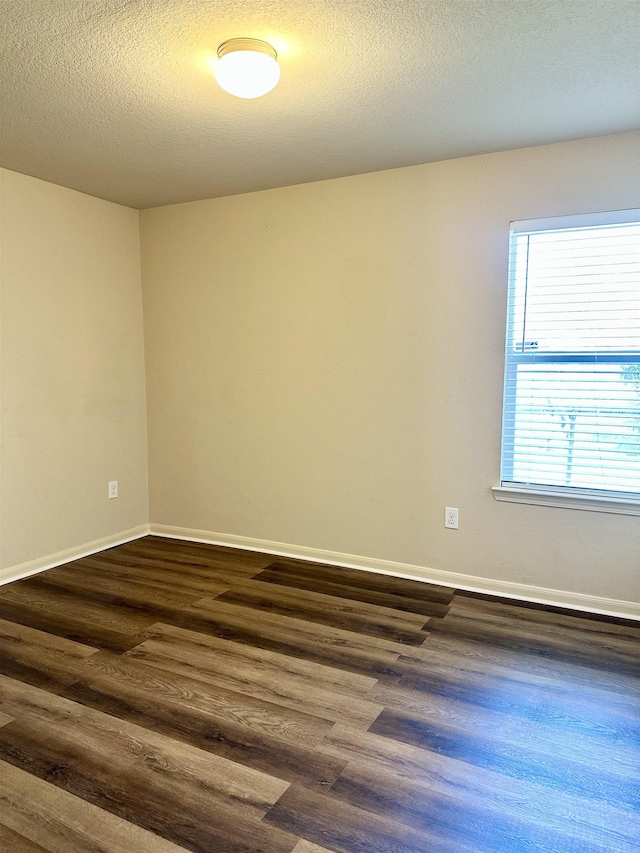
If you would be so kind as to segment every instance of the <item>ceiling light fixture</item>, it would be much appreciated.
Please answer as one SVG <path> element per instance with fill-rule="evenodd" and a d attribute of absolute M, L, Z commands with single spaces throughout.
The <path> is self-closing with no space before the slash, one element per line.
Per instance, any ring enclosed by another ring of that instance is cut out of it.
<path fill-rule="evenodd" d="M 280 68 L 278 64 L 276 50 L 264 41 L 248 38 L 236 38 L 224 42 L 217 48 L 218 61 L 215 65 L 214 72 L 218 84 L 227 92 L 237 97 L 248 99 L 257 98 L 266 94 L 276 86 L 280 78 Z"/>

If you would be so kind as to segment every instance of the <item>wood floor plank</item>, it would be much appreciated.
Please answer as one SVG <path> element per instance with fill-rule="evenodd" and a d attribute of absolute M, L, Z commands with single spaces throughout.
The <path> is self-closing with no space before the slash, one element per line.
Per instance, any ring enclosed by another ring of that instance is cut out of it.
<path fill-rule="evenodd" d="M 325 581 L 321 577 L 301 576 L 293 569 L 286 571 L 279 567 L 273 568 L 269 566 L 254 576 L 255 580 L 287 588 L 303 590 L 342 598 L 348 601 L 357 601 L 394 610 L 398 612 L 423 617 L 427 620 L 432 616 L 444 616 L 448 611 L 448 600 L 434 601 L 429 598 L 403 596 L 342 584 L 337 581 Z"/>
<path fill-rule="evenodd" d="M 116 554 L 108 557 L 98 554 L 83 559 L 77 563 L 83 568 L 89 568 L 105 576 L 115 576 L 120 572 L 128 580 L 133 581 L 137 578 L 147 580 L 157 580 L 179 587 L 196 586 L 207 588 L 207 584 L 228 585 L 239 579 L 248 579 L 261 570 L 255 569 L 244 569 L 240 566 L 224 564 L 220 561 L 213 565 L 199 564 L 193 565 L 180 562 L 151 557 Z"/>
<path fill-rule="evenodd" d="M 455 759 L 352 727 L 336 726 L 327 735 L 319 749 L 349 761 L 330 793 L 359 805 L 420 826 L 429 825 L 440 833 L 466 839 L 470 850 L 517 851 L 520 838 L 524 850 L 571 849 L 572 839 L 566 836 L 567 815 L 572 815 L 571 832 L 580 838 L 580 845 L 588 843 L 603 846 L 605 850 L 623 850 L 639 825 L 636 816 L 609 803 L 592 801 L 525 780 L 520 780 Z"/>
<path fill-rule="evenodd" d="M 291 617 L 268 613 L 214 599 L 203 599 L 184 612 L 177 621 L 179 626 L 294 656 L 368 675 L 376 676 L 382 672 L 387 672 L 400 655 L 407 652 L 411 647 L 386 639 L 360 634 Z"/>
<path fill-rule="evenodd" d="M 522 608 L 505 606 L 504 610 L 496 610 L 496 603 L 466 599 L 463 604 L 456 602 L 447 615 L 447 619 L 458 618 L 479 627 L 512 632 L 516 636 L 529 638 L 533 644 L 547 643 L 551 650 L 572 649 L 580 637 L 580 645 L 588 652 L 593 650 L 597 655 L 620 656 L 624 660 L 636 662 L 633 652 L 633 644 L 640 644 L 640 630 L 623 625 L 584 619 L 563 616 L 557 616 L 554 622 L 551 614 L 542 610 L 531 610 L 521 614 Z"/>
<path fill-rule="evenodd" d="M 385 591 L 410 599 L 421 598 L 449 603 L 456 592 L 454 588 L 363 570 L 302 561 L 291 558 L 277 557 L 269 566 L 270 570 L 278 571 L 282 569 L 295 571 L 300 574 L 329 580 L 349 586 L 359 587 L 364 590 Z"/>
<path fill-rule="evenodd" d="M 154 565 L 149 566 L 137 564 L 134 558 L 126 562 L 108 563 L 92 558 L 83 558 L 73 570 L 67 567 L 59 567 L 59 571 L 62 576 L 81 573 L 84 577 L 101 579 L 106 577 L 166 593 L 194 595 L 200 598 L 205 596 L 214 597 L 224 591 L 240 577 L 247 577 L 244 575 L 238 575 L 233 569 L 217 571 L 210 573 L 204 572 L 202 576 L 182 572 L 179 568 L 170 570 Z"/>
<path fill-rule="evenodd" d="M 232 567 L 239 571 L 251 573 L 268 565 L 273 561 L 273 557 L 264 553 L 221 546 L 211 544 L 172 540 L 151 535 L 101 553 L 108 557 L 133 554 L 136 558 L 145 557 L 181 564 L 187 570 L 198 566 L 210 569 L 214 567 L 228 568 Z"/>
<path fill-rule="evenodd" d="M 428 621 L 429 617 L 419 613 L 404 611 L 391 606 L 386 606 L 380 603 L 372 604 L 361 599 L 349 599 L 340 594 L 342 587 L 334 593 L 330 593 L 277 584 L 266 585 L 265 577 L 270 575 L 268 568 L 251 579 L 242 579 L 235 584 L 241 588 L 259 590 L 265 595 L 273 595 L 275 600 L 294 601 L 315 605 L 319 609 L 329 609 L 353 615 L 360 615 L 363 619 L 376 620 L 402 631 L 419 633 Z"/>
<path fill-rule="evenodd" d="M 56 741 L 73 737 L 74 732 L 82 733 L 82 751 L 75 747 L 76 752 L 86 752 L 91 746 L 114 762 L 121 758 L 123 766 L 132 766 L 151 770 L 151 775 L 157 770 L 165 774 L 175 773 L 179 780 L 197 779 L 213 793 L 241 810 L 260 818 L 289 785 L 270 776 L 172 741 L 138 726 L 115 719 L 101 712 L 0 675 L 0 700 L 3 708 L 14 717 L 9 738 L 18 725 L 33 726 L 36 722 L 47 731 L 49 740 Z"/>
<path fill-rule="evenodd" d="M 115 612 L 118 617 L 115 627 L 125 626 L 125 630 L 132 630 L 137 633 L 153 622 L 173 618 L 198 600 L 197 596 L 180 594 L 170 595 L 154 591 L 147 591 L 135 584 L 124 585 L 114 579 L 112 587 L 102 579 L 93 584 L 69 578 L 56 578 L 55 569 L 48 573 L 28 579 L 22 584 L 19 591 L 23 601 L 44 602 L 61 613 L 76 613 L 87 618 L 97 618 L 108 625 L 113 621 L 109 616 Z M 17 592 L 13 590 L 8 599 L 16 600 Z"/>
<path fill-rule="evenodd" d="M 270 667 L 265 660 L 252 661 L 234 652 L 240 644 L 232 644 L 231 650 L 225 649 L 223 640 L 214 653 L 207 647 L 192 641 L 185 642 L 165 635 L 156 640 L 147 640 L 126 654 L 127 658 L 173 673 L 281 706 L 294 709 L 325 720 L 357 722 L 367 726 L 378 716 L 383 706 L 367 699 L 362 695 L 348 696 L 314 679 L 291 672 L 287 656 L 281 654 L 285 666 L 280 666 L 272 658 Z"/>
<path fill-rule="evenodd" d="M 335 853 L 335 851 L 331 851 L 324 847 L 321 847 L 305 840 L 300 840 L 294 849 L 293 853 Z"/>
<path fill-rule="evenodd" d="M 19 679 L 35 686 L 54 690 L 58 686 L 68 684 L 79 677 L 79 662 L 96 652 L 96 648 L 66 639 L 16 623 L 0 619 L 0 673 Z"/>
<path fill-rule="evenodd" d="M 632 623 L 626 620 L 611 621 L 600 618 L 594 618 L 594 614 L 586 614 L 582 617 L 578 611 L 570 615 L 549 610 L 530 607 L 521 602 L 497 601 L 488 601 L 461 593 L 457 593 L 450 612 L 454 615 L 467 616 L 478 620 L 487 618 L 491 621 L 538 625 L 561 631 L 567 630 L 574 635 L 585 632 L 605 636 L 618 636 L 624 639 L 640 640 L 640 624 L 636 622 Z"/>
<path fill-rule="evenodd" d="M 309 746 L 317 744 L 331 727 L 331 722 L 297 709 L 280 705 L 244 694 L 207 682 L 153 666 L 131 658 L 102 653 L 86 660 L 81 684 L 93 686 L 107 684 L 111 695 L 120 695 L 120 691 L 127 691 L 131 702 L 137 695 L 139 708 L 152 696 L 155 704 L 167 701 L 186 709 L 200 711 L 221 722 L 225 720 L 257 731 L 266 736 L 280 737 L 292 743 Z M 76 691 L 79 686 L 71 685 Z"/>
<path fill-rule="evenodd" d="M 25 589 L 59 590 L 82 597 L 87 597 L 95 603 L 113 605 L 118 607 L 122 605 L 139 613 L 146 613 L 151 608 L 169 608 L 170 613 L 177 607 L 186 607 L 203 596 L 197 593 L 171 590 L 160 590 L 152 586 L 145 585 L 139 580 L 135 582 L 114 577 L 108 574 L 99 575 L 86 573 L 82 571 L 68 572 L 55 568 L 28 580 L 24 585 Z M 220 591 L 226 589 L 225 585 L 219 584 Z"/>
<path fill-rule="evenodd" d="M 28 839 L 6 826 L 0 822 L 0 850 L 10 853 L 51 853 L 51 847 L 46 848 L 34 843 Z M 2 795 L 0 793 L 0 801 Z"/>
<path fill-rule="evenodd" d="M 272 584 L 263 584 L 259 580 L 253 579 L 243 583 L 237 582 L 219 596 L 219 600 L 257 609 L 357 632 L 390 639 L 406 645 L 421 645 L 424 641 L 424 635 L 420 630 L 426 623 L 426 618 L 415 614 L 404 614 L 389 608 L 371 605 L 365 602 L 348 601 L 343 598 L 298 589 L 294 590 Z"/>
<path fill-rule="evenodd" d="M 264 849 L 278 853 L 290 853 L 296 840 L 283 831 L 265 831 L 259 819 L 288 787 L 288 783 L 127 722 L 0 676 L 0 699 L 2 706 L 19 719 L 0 729 L 0 758 L 98 806 L 193 851 L 208 853 L 213 849 L 224 849 L 234 853 L 253 853 L 264 842 Z M 206 817 L 213 807 L 216 815 L 215 825 Z"/>
<path fill-rule="evenodd" d="M 583 713 L 569 702 L 530 709 L 525 706 L 521 715 L 512 707 L 507 707 L 506 712 L 499 707 L 491 707 L 491 701 L 485 705 L 427 691 L 417 690 L 412 686 L 392 685 L 380 683 L 373 688 L 368 696 L 384 705 L 387 710 L 400 710 L 419 717 L 426 723 L 438 725 L 442 722 L 463 732 L 472 733 L 479 729 L 499 730 L 502 736 L 515 746 L 521 744 L 550 751 L 561 757 L 566 751 L 568 758 L 576 752 L 586 756 L 615 749 L 618 763 L 623 766 L 626 761 L 632 767 L 635 761 L 637 745 L 640 741 L 640 719 L 614 716 L 608 721 L 596 712 L 593 720 L 587 708 Z"/>
<path fill-rule="evenodd" d="M 0 618 L 82 644 L 118 652 L 123 652 L 139 643 L 138 637 L 142 630 L 150 624 L 148 620 L 125 623 L 122 618 L 107 620 L 105 625 L 104 612 L 102 620 L 92 618 L 97 615 L 95 611 L 88 613 L 86 609 L 79 612 L 67 605 L 64 611 L 59 608 L 49 609 L 46 604 L 38 601 L 30 603 L 28 595 L 19 601 L 9 600 L 4 589 L 0 590 Z"/>
<path fill-rule="evenodd" d="M 184 853 L 185 849 L 114 815 L 92 804 L 7 763 L 0 760 L 0 849 L 7 853 Z"/>
<path fill-rule="evenodd" d="M 606 668 L 596 668 L 576 662 L 556 660 L 537 654 L 531 654 L 528 649 L 511 649 L 480 640 L 436 632 L 429 635 L 422 647 L 410 651 L 407 656 L 399 661 L 395 674 L 399 677 L 408 674 L 414 660 L 418 666 L 430 667 L 435 662 L 441 661 L 443 666 L 459 667 L 464 671 L 473 670 L 484 676 L 492 674 L 503 678 L 514 686 L 521 682 L 529 683 L 540 688 L 546 687 L 554 692 L 578 690 L 585 694 L 590 690 L 594 691 L 593 701 L 616 701 L 619 705 L 630 707 L 636 714 L 640 697 L 640 679 L 628 674 L 616 672 Z"/>
<path fill-rule="evenodd" d="M 350 763 L 332 787 L 331 795 L 360 808 L 430 833 L 436 837 L 477 853 L 528 853 L 533 850 L 559 850 L 580 849 L 581 853 L 635 853 L 627 840 L 633 818 L 627 817 L 621 828 L 609 827 L 607 818 L 614 816 L 602 809 L 605 826 L 580 825 L 581 812 L 573 813 L 571 826 L 567 827 L 566 814 L 559 820 L 550 818 L 552 797 L 545 798 L 546 809 L 525 810 L 506 807 L 504 802 L 493 804 L 475 792 L 474 798 L 466 798 L 457 791 L 443 790 L 441 786 L 404 778 L 399 774 Z"/>
<path fill-rule="evenodd" d="M 240 624 L 269 627 L 284 634 L 297 634 L 302 637 L 307 636 L 320 645 L 337 645 L 346 650 L 350 648 L 368 650 L 373 654 L 386 653 L 390 659 L 410 652 L 412 647 L 391 639 L 369 636 L 334 627 L 318 624 L 294 617 L 254 610 L 250 608 L 221 601 L 220 598 L 212 599 L 203 598 L 188 608 L 187 613 L 206 619 L 224 618 L 231 622 L 238 618 Z"/>
<path fill-rule="evenodd" d="M 310 680 L 314 686 L 318 686 L 348 695 L 366 694 L 376 683 L 376 678 L 282 654 L 262 648 L 255 647 L 161 623 L 156 623 L 150 627 L 144 637 L 169 644 L 173 642 L 186 643 L 211 652 L 216 659 L 228 658 L 238 665 L 250 663 L 263 670 L 274 670 L 274 675 L 283 672 Z"/>
<path fill-rule="evenodd" d="M 637 767 L 629 767 L 629 754 L 621 756 L 617 750 L 608 752 L 599 749 L 593 759 L 572 750 L 570 744 L 566 745 L 562 755 L 554 754 L 550 748 L 524 746 L 524 733 L 513 743 L 507 734 L 496 728 L 470 731 L 444 719 L 426 719 L 420 714 L 386 708 L 369 728 L 370 732 L 417 746 L 517 779 L 525 780 L 591 800 L 616 804 L 622 809 L 640 809 L 640 789 L 637 777 Z"/>
<path fill-rule="evenodd" d="M 469 848 L 449 839 L 437 837 L 399 822 L 357 807 L 333 797 L 305 790 L 302 786 L 292 785 L 265 816 L 264 822 L 303 837 L 322 846 L 327 845 L 337 853 L 428 853 L 469 853 Z"/>
<path fill-rule="evenodd" d="M 390 709 L 400 709 L 419 716 L 423 720 L 437 725 L 442 721 L 455 726 L 462 732 L 498 728 L 503 736 L 516 746 L 520 744 L 551 751 L 562 756 L 566 751 L 569 757 L 578 751 L 586 755 L 609 750 L 615 746 L 619 762 L 625 761 L 625 755 L 630 765 L 634 763 L 637 745 L 640 741 L 640 720 L 615 716 L 608 718 L 596 713 L 592 718 L 590 708 L 578 708 L 570 702 L 550 702 L 529 707 L 521 702 L 515 705 L 509 703 L 509 697 L 502 703 L 491 698 L 486 703 L 470 702 L 464 692 L 458 697 L 444 691 L 438 694 L 433 691 L 416 689 L 413 684 L 405 685 L 401 682 L 393 685 L 377 684 L 370 692 L 369 697 Z"/>
<path fill-rule="evenodd" d="M 44 614 L 57 615 L 62 617 L 79 618 L 109 630 L 133 634 L 150 624 L 148 618 L 125 613 L 119 608 L 104 606 L 87 601 L 80 604 L 74 599 L 71 600 L 57 590 L 34 588 L 34 579 L 28 578 L 19 583 L 5 586 L 0 589 L 0 602 L 14 604 L 35 610 Z"/>
<path fill-rule="evenodd" d="M 640 663 L 633 645 L 609 634 L 593 637 L 591 633 L 584 633 L 580 643 L 576 645 L 575 638 L 568 636 L 561 630 L 556 630 L 532 622 L 525 624 L 523 620 L 517 621 L 515 626 L 486 618 L 480 619 L 472 616 L 458 615 L 454 611 L 445 617 L 430 620 L 428 627 L 430 632 L 448 634 L 490 644 L 512 650 L 526 651 L 530 655 L 539 655 L 549 659 L 579 664 L 593 668 L 607 668 L 636 677 L 640 677 Z"/>
<path fill-rule="evenodd" d="M 638 712 L 640 696 L 640 680 L 631 695 L 609 690 L 607 684 L 602 685 L 593 679 L 578 683 L 572 679 L 573 671 L 568 673 L 562 665 L 544 676 L 500 667 L 493 663 L 483 662 L 480 666 L 461 661 L 459 656 L 449 654 L 441 648 L 431 650 L 431 640 L 420 652 L 420 658 L 400 657 L 396 665 L 396 675 L 387 681 L 420 694 L 466 702 L 489 711 L 497 711 L 517 717 L 561 727 L 565 732 L 573 728 L 579 733 L 587 731 L 592 735 L 618 740 L 621 734 L 640 743 L 640 718 Z"/>
<path fill-rule="evenodd" d="M 225 690 L 211 689 L 199 682 L 148 669 L 140 664 L 96 656 L 90 665 L 93 671 L 64 691 L 65 697 L 119 719 L 131 722 L 179 741 L 288 781 L 301 781 L 310 788 L 325 789 L 336 779 L 346 761 L 317 753 L 314 748 L 331 725 L 327 720 L 320 720 Z"/>

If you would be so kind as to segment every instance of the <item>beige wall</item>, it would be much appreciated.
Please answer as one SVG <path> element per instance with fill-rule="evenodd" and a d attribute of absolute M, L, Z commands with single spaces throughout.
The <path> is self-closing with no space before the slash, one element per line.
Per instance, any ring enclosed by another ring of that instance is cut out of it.
<path fill-rule="evenodd" d="M 498 483 L 509 220 L 638 206 L 638 134 L 620 135 L 482 156 L 145 211 L 141 214 L 149 429 L 151 522 L 259 538 L 606 597 L 640 601 L 640 518 L 495 502 L 489 487 Z M 444 505 L 460 507 L 460 530 L 443 528 Z"/>
<path fill-rule="evenodd" d="M 10 567 L 106 537 L 145 523 L 148 519 L 145 402 L 138 212 L 13 172 L 1 170 L 1 290 L 2 437 L 1 480 L 2 567 Z M 107 499 L 107 484 L 110 479 L 120 480 L 120 498 Z"/>

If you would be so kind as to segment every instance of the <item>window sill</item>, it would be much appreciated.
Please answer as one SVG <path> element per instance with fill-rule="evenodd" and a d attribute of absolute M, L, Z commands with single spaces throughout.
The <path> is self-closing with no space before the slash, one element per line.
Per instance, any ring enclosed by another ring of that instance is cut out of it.
<path fill-rule="evenodd" d="M 492 490 L 496 500 L 506 502 L 545 506 L 628 515 L 640 516 L 640 500 L 631 498 L 609 497 L 600 495 L 578 494 L 567 494 L 559 491 L 540 489 L 519 488 L 502 486 L 493 486 Z"/>

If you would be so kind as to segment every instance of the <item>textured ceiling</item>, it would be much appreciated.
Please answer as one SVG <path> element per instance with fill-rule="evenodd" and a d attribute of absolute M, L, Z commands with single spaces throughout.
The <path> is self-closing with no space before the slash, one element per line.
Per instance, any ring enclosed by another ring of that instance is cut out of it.
<path fill-rule="evenodd" d="M 0 0 L 2 127 L 0 163 L 6 167 L 128 205 L 142 207 L 229 194 L 454 157 L 627 130 L 640 125 L 640 4 L 632 0 L 281 0 Z M 279 50 L 282 72 L 280 86 L 255 102 L 235 99 L 218 88 L 208 63 L 222 40 L 244 36 L 266 39 Z"/>

